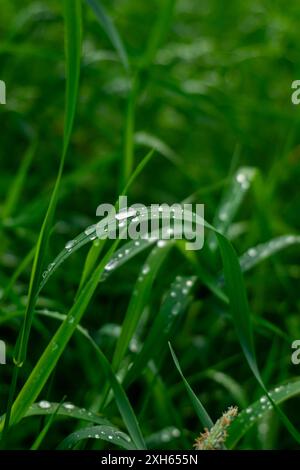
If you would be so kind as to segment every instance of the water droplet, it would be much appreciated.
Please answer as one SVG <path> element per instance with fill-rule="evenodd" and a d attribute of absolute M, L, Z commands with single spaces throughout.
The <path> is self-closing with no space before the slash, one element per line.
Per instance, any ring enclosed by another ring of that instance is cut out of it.
<path fill-rule="evenodd" d="M 136 210 L 132 209 L 130 209 L 128 210 L 119 212 L 115 217 L 118 220 L 122 220 L 126 219 L 130 217 L 134 217 L 136 214 L 137 213 Z"/>
<path fill-rule="evenodd" d="M 67 242 L 65 246 L 65 248 L 69 253 L 72 250 L 76 243 L 75 240 L 71 240 Z"/>
<path fill-rule="evenodd" d="M 117 260 L 113 259 L 109 261 L 106 265 L 104 269 L 106 270 L 104 271 L 110 271 L 114 269 L 117 265 Z"/>
<path fill-rule="evenodd" d="M 186 282 L 186 286 L 191 287 L 193 286 L 193 281 L 191 280 L 187 280 Z"/>
<path fill-rule="evenodd" d="M 48 268 L 49 273 L 55 266 L 55 263 L 54 262 L 49 264 L 47 270 Z"/>
<path fill-rule="evenodd" d="M 90 236 L 94 231 L 95 233 L 96 225 L 91 225 L 93 226 L 88 226 L 90 227 L 86 228 L 85 233 L 87 236 Z"/>
<path fill-rule="evenodd" d="M 246 409 L 246 413 L 249 414 L 253 412 L 251 411 L 253 411 L 251 407 L 250 407 Z"/>
<path fill-rule="evenodd" d="M 228 217 L 228 213 L 224 211 L 221 211 L 219 215 L 219 219 L 222 221 L 225 221 Z"/>
<path fill-rule="evenodd" d="M 176 292 L 175 291 L 171 291 L 171 295 L 170 293 L 171 297 L 173 297 L 173 298 L 177 296 Z"/>
<path fill-rule="evenodd" d="M 172 309 L 172 313 L 173 315 L 177 315 L 180 311 L 181 305 L 178 301 L 173 307 Z"/>
<path fill-rule="evenodd" d="M 43 279 L 45 279 L 46 278 L 48 274 L 48 270 L 44 271 L 42 275 Z"/>
<path fill-rule="evenodd" d="M 135 241 L 134 244 L 135 246 L 139 246 L 140 244 L 140 242 L 139 241 Z"/>
<path fill-rule="evenodd" d="M 63 407 L 69 411 L 75 409 L 75 406 L 71 403 L 65 403 L 64 402 Z"/>
<path fill-rule="evenodd" d="M 38 406 L 43 409 L 47 409 L 51 408 L 51 404 L 47 401 L 45 400 L 43 400 L 39 402 Z"/>
<path fill-rule="evenodd" d="M 73 324 L 75 320 L 73 316 L 70 316 L 68 319 L 68 323 L 71 324 Z"/>
<path fill-rule="evenodd" d="M 119 254 L 118 252 L 118 258 L 122 258 L 123 256 L 124 255 L 120 252 Z"/>
<path fill-rule="evenodd" d="M 181 434 L 179 429 L 176 428 L 172 430 L 172 436 L 175 437 L 179 437 L 180 435 Z"/>
<path fill-rule="evenodd" d="M 260 402 L 263 403 L 265 403 L 267 401 L 267 397 L 264 396 L 260 398 Z"/>
<path fill-rule="evenodd" d="M 148 265 L 146 265 L 143 267 L 142 274 L 144 274 L 145 275 L 149 273 L 150 269 Z"/>
<path fill-rule="evenodd" d="M 95 436 L 95 439 L 100 439 L 100 435 L 99 434 L 95 434 L 94 438 Z"/>
<path fill-rule="evenodd" d="M 239 182 L 241 184 L 245 182 L 247 180 L 245 174 L 241 173 L 238 173 L 236 177 L 237 182 Z"/>
<path fill-rule="evenodd" d="M 138 350 L 138 343 L 136 339 L 132 339 L 130 342 L 130 346 L 129 346 L 131 351 L 133 352 L 137 352 Z"/>
<path fill-rule="evenodd" d="M 113 436 L 109 435 L 108 434 L 108 439 L 112 440 L 113 438 Z"/>
<path fill-rule="evenodd" d="M 250 248 L 248 251 L 248 255 L 251 257 L 255 257 L 257 253 L 257 250 L 253 248 Z"/>
<path fill-rule="evenodd" d="M 186 295 L 188 293 L 188 289 L 184 288 L 182 290 L 182 294 Z"/>
<path fill-rule="evenodd" d="M 161 438 L 163 442 L 168 442 L 170 439 L 170 434 L 167 432 L 163 432 Z"/>
<path fill-rule="evenodd" d="M 157 245 L 159 248 L 163 248 L 166 244 L 167 243 L 163 240 L 159 240 L 157 244 Z"/>

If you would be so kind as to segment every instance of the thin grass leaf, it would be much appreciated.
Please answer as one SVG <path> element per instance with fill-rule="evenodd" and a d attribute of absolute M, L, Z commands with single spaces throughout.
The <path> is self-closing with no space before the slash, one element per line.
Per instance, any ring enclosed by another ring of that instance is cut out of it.
<path fill-rule="evenodd" d="M 90 439 L 102 440 L 115 445 L 118 447 L 121 447 L 127 450 L 136 450 L 135 446 L 133 446 L 129 437 L 124 433 L 111 426 L 94 426 L 92 427 L 88 427 L 78 430 L 70 435 L 62 441 L 60 445 L 58 446 L 58 450 L 68 450 L 74 448 L 76 444 L 83 440 Z"/>
<path fill-rule="evenodd" d="M 21 193 L 23 189 L 24 183 L 29 169 L 36 151 L 37 145 L 37 140 L 33 140 L 33 141 L 26 152 L 23 158 L 22 162 L 14 180 L 10 187 L 9 191 L 6 198 L 2 211 L 2 215 L 3 219 L 10 217 L 14 212 L 20 198 Z"/>
<path fill-rule="evenodd" d="M 238 170 L 233 177 L 229 186 L 225 191 L 221 201 L 220 206 L 217 211 L 212 224 L 217 231 L 225 235 L 226 235 L 229 228 L 241 204 L 253 181 L 257 173 L 257 169 L 249 167 L 243 167 L 238 169 Z M 211 233 L 208 240 L 209 246 L 211 250 L 215 250 L 217 246 L 215 238 Z"/>
<path fill-rule="evenodd" d="M 53 414 L 50 417 L 41 431 L 36 438 L 30 450 L 38 450 L 45 437 L 54 421 L 57 414 L 62 404 L 62 401 L 57 407 Z"/>
<path fill-rule="evenodd" d="M 182 159 L 177 155 L 175 151 L 170 148 L 166 143 L 157 137 L 146 132 L 139 131 L 141 132 L 136 132 L 134 137 L 136 144 L 147 147 L 155 149 L 159 153 L 169 160 L 173 163 L 178 164 L 182 164 Z"/>
<path fill-rule="evenodd" d="M 252 426 L 263 419 L 273 408 L 267 396 L 265 395 L 242 411 L 239 414 L 235 421 L 231 425 L 229 429 L 226 444 L 229 448 L 233 448 L 237 443 L 248 431 Z M 269 394 L 277 405 L 300 394 L 300 380 L 275 387 Z"/>
<path fill-rule="evenodd" d="M 48 208 L 38 239 L 30 280 L 28 299 L 23 326 L 19 338 L 16 349 L 14 360 L 18 366 L 22 366 L 26 357 L 28 341 L 33 317 L 34 307 L 36 302 L 38 289 L 41 277 L 45 257 L 53 220 L 57 203 L 59 188 L 64 166 L 65 159 L 70 141 L 74 120 L 78 92 L 79 82 L 81 51 L 81 0 L 64 0 L 65 16 L 66 71 L 67 75 L 66 96 L 66 105 L 64 130 L 63 149 L 58 173 L 55 185 Z"/>
<path fill-rule="evenodd" d="M 138 95 L 139 85 L 139 79 L 137 73 L 133 78 L 130 83 L 130 88 L 127 105 L 125 124 L 124 147 L 124 153 L 122 163 L 122 170 L 120 184 L 120 190 L 125 185 L 130 178 L 132 174 L 134 166 L 134 135 L 135 129 L 136 107 Z"/>
<path fill-rule="evenodd" d="M 202 404 L 198 398 L 195 394 L 185 378 L 182 372 L 180 365 L 173 349 L 169 342 L 169 347 L 175 365 L 181 377 L 186 389 L 192 404 L 197 415 L 200 421 L 203 426 L 209 429 L 213 426 L 213 422 Z"/>
<path fill-rule="evenodd" d="M 173 12 L 175 4 L 175 0 L 161 0 L 159 3 L 159 10 L 157 15 L 157 19 L 154 25 L 150 35 L 146 50 L 142 59 L 142 66 L 147 67 L 151 65 L 155 59 L 157 53 L 159 48 L 163 42 L 170 25 Z"/>
<path fill-rule="evenodd" d="M 119 33 L 111 19 L 104 8 L 100 0 L 86 0 L 86 1 L 93 11 L 98 21 L 106 33 L 112 44 L 116 50 L 125 69 L 129 71 L 130 68 L 128 56 L 122 40 Z"/>

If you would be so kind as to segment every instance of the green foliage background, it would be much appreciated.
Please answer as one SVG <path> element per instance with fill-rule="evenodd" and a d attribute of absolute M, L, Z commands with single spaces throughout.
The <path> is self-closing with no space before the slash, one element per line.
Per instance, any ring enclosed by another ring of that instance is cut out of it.
<path fill-rule="evenodd" d="M 82 3 L 83 37 L 79 95 L 73 132 L 63 174 L 50 244 L 45 254 L 45 263 L 50 263 L 69 241 L 94 222 L 96 207 L 103 202 L 114 203 L 129 175 L 153 146 L 155 154 L 130 188 L 129 203 L 176 203 L 195 193 L 194 202 L 205 203 L 205 219 L 215 224 L 223 193 L 229 190 L 229 206 L 235 203 L 235 194 L 230 192 L 235 173 L 241 167 L 255 167 L 256 176 L 225 234 L 232 242 L 239 256 L 250 248 L 282 235 L 299 233 L 300 124 L 298 107 L 291 104 L 291 82 L 300 78 L 299 20 L 300 9 L 297 3 L 280 0 L 194 0 L 160 1 L 115 0 L 101 2 L 116 27 L 129 57 L 130 71 L 126 71 L 109 37 L 86 1 Z M 64 130 L 65 102 L 65 71 L 63 1 L 2 0 L 0 7 L 0 77 L 7 85 L 7 104 L 0 107 L 1 131 L 1 154 L 0 191 L 1 196 L 0 269 L 1 304 L 0 309 L 0 338 L 7 342 L 8 365 L 0 367 L 0 412 L 5 414 L 12 375 L 12 356 L 26 307 L 32 256 L 23 266 L 23 262 L 36 244 L 56 179 Z M 199 276 L 183 315 L 170 336 L 184 375 L 214 422 L 232 404 L 244 409 L 263 394 L 243 356 L 228 308 L 203 283 L 203 277 L 218 280 L 222 266 L 218 253 L 195 252 L 189 259 L 180 247 L 175 247 L 156 273 L 151 294 L 140 307 L 140 322 L 134 336 L 143 345 L 175 275 Z M 299 374 L 299 367 L 291 364 L 291 342 L 300 337 L 299 302 L 299 245 L 293 245 L 258 264 L 244 276 L 253 322 L 258 364 L 267 389 L 294 380 Z M 164 339 L 162 357 L 140 367 L 139 375 L 126 392 L 149 448 L 191 448 L 195 437 L 203 430 Z M 95 353 L 77 332 L 70 341 L 40 397 L 58 403 L 65 398 L 78 406 L 97 412 L 108 387 L 103 368 L 95 360 Z M 143 252 L 125 264 L 98 288 L 81 322 L 111 363 L 116 341 L 138 276 L 146 256 Z M 71 255 L 47 283 L 37 301 L 36 309 L 67 314 L 74 302 L 89 246 Z M 268 411 L 236 445 L 241 449 L 293 449 L 299 446 L 281 423 L 276 411 Z M 29 342 L 28 357 L 19 374 L 17 390 L 21 388 L 57 328 L 57 321 L 35 315 Z M 43 428 L 44 420 L 34 415 L 11 428 L 5 439 L 5 448 L 30 448 Z M 71 433 L 83 426 L 81 420 L 74 421 L 60 415 L 55 417 L 41 443 L 40 448 L 54 449 Z M 101 412 L 117 427 L 128 432 L 113 399 Z M 299 397 L 284 403 L 283 410 L 299 430 Z M 110 446 L 104 440 L 91 439 L 78 445 L 98 449 Z M 122 372 L 137 355 L 132 342 Z M 13 277 L 20 267 L 20 276 Z"/>

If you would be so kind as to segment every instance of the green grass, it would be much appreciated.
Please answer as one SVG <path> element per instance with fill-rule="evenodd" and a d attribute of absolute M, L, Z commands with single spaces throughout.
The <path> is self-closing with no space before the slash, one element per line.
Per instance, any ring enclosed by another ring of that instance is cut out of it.
<path fill-rule="evenodd" d="M 3 130 L 1 149 L 0 339 L 7 341 L 7 366 L 0 365 L 0 432 L 2 449 L 190 449 L 204 428 L 210 428 L 230 406 L 239 406 L 239 415 L 229 427 L 226 449 L 290 449 L 299 448 L 299 367 L 291 364 L 291 343 L 300 336 L 298 283 L 299 279 L 299 110 L 290 104 L 290 85 L 300 71 L 297 29 L 300 7 L 282 2 L 233 0 L 223 9 L 216 0 L 196 4 L 193 0 L 133 1 L 67 0 L 34 5 L 29 0 L 15 5 L 5 0 L 1 9 L 1 78 L 7 83 L 7 105 L 0 108 Z M 186 251 L 184 242 L 173 239 L 162 245 L 151 241 L 97 240 L 95 229 L 97 206 L 105 201 L 118 207 L 118 195 L 127 195 L 130 203 L 173 203 L 183 201 L 205 204 L 205 247 L 199 251 Z"/>

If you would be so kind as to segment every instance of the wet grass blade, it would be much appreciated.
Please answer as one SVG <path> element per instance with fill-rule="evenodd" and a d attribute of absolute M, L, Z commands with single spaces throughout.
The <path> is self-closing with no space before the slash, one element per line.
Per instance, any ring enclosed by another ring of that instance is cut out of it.
<path fill-rule="evenodd" d="M 27 411 L 24 416 L 24 418 L 35 416 L 52 416 L 57 409 L 57 416 L 69 418 L 79 420 L 85 421 L 88 423 L 92 423 L 102 425 L 112 425 L 109 420 L 108 420 L 102 415 L 95 413 L 84 408 L 78 407 L 72 404 L 66 403 L 59 407 L 60 403 L 45 401 L 47 400 L 41 400 L 40 402 L 32 404 Z"/>
<path fill-rule="evenodd" d="M 185 378 L 182 371 L 178 360 L 172 347 L 169 342 L 169 346 L 174 363 L 181 377 L 186 389 L 196 413 L 203 427 L 205 427 L 209 429 L 213 426 L 213 422 L 202 404 L 194 392 Z"/>
<path fill-rule="evenodd" d="M 263 419 L 265 415 L 272 410 L 272 406 L 267 396 L 265 395 L 242 411 L 241 411 L 236 419 L 229 428 L 228 437 L 225 444 L 230 448 L 233 448 L 237 443 L 248 431 L 252 426 Z M 300 394 L 300 380 L 275 387 L 269 394 L 277 405 L 291 398 Z"/>
<path fill-rule="evenodd" d="M 58 447 L 59 450 L 68 450 L 73 448 L 77 444 L 83 440 L 89 439 L 102 440 L 115 445 L 123 448 L 127 450 L 135 450 L 137 447 L 133 446 L 128 435 L 122 432 L 116 428 L 111 426 L 103 426 L 98 426 L 88 427 L 81 429 L 71 434 L 61 442 L 61 443 Z"/>
<path fill-rule="evenodd" d="M 213 221 L 213 225 L 217 231 L 225 235 L 226 235 L 229 228 L 237 212 L 257 173 L 256 168 L 246 167 L 242 167 L 234 174 L 228 187 L 225 191 L 220 204 Z M 214 236 L 211 234 L 208 239 L 209 247 L 213 250 L 215 250 L 217 246 Z"/>
<path fill-rule="evenodd" d="M 268 393 L 261 376 L 257 363 L 254 345 L 251 319 L 249 307 L 241 269 L 238 258 L 230 242 L 221 234 L 217 232 L 216 234 L 222 257 L 225 281 L 228 295 L 230 308 L 233 320 L 239 340 L 241 346 L 250 368 L 258 382 L 268 397 L 283 423 L 297 442 L 300 442 L 300 434 L 287 417 L 276 404 Z"/>

